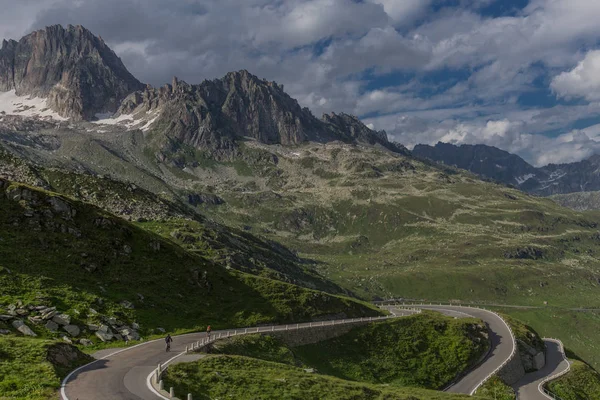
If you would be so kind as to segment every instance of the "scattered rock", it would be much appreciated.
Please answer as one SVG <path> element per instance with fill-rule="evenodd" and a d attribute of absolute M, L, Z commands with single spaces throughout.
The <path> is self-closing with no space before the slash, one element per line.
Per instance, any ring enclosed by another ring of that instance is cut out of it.
<path fill-rule="evenodd" d="M 51 308 L 49 308 L 43 311 L 41 316 L 44 320 L 48 320 L 52 318 L 57 314 L 55 306 Z"/>
<path fill-rule="evenodd" d="M 105 332 L 98 330 L 100 331 L 95 332 L 95 335 L 103 342 L 107 342 L 112 340 L 113 339 L 113 335 L 110 333 Z"/>
<path fill-rule="evenodd" d="M 70 338 L 66 336 L 62 336 L 61 339 L 65 342 L 69 344 L 73 344 L 73 342 Z"/>
<path fill-rule="evenodd" d="M 46 322 L 45 327 L 47 329 L 51 331 L 57 331 L 59 327 L 59 325 L 54 322 L 50 320 Z"/>
<path fill-rule="evenodd" d="M 77 342 L 80 344 L 84 346 L 89 346 L 93 345 L 93 342 L 91 340 L 87 339 L 81 339 Z"/>
<path fill-rule="evenodd" d="M 57 314 L 59 315 L 55 315 L 52 319 L 54 322 L 60 325 L 69 325 L 71 321 L 71 317 L 69 315 L 65 314 Z"/>
<path fill-rule="evenodd" d="M 77 337 L 80 333 L 80 329 L 78 326 L 74 325 L 67 325 L 62 327 L 64 328 L 63 329 L 72 336 L 75 337 Z"/>
<path fill-rule="evenodd" d="M 42 324 L 44 321 L 42 317 L 40 316 L 29 316 L 28 319 L 31 322 L 35 324 Z"/>
<path fill-rule="evenodd" d="M 99 326 L 94 324 L 87 324 L 87 329 L 89 329 L 91 331 L 97 331 L 99 330 Z"/>
<path fill-rule="evenodd" d="M 7 335 L 11 333 L 9 330 L 4 329 L 0 329 L 0 335 Z"/>
<path fill-rule="evenodd" d="M 9 315 L 0 315 L 0 321 L 6 322 L 14 318 L 13 316 Z"/>
<path fill-rule="evenodd" d="M 132 328 L 135 330 L 139 330 L 140 327 L 139 324 L 134 322 L 133 324 L 132 322 Z"/>
<path fill-rule="evenodd" d="M 163 328 L 159 328 L 161 327 L 155 329 L 161 333 L 165 333 L 167 331 Z"/>
<path fill-rule="evenodd" d="M 48 202 L 51 207 L 56 213 L 61 214 L 64 218 L 69 219 L 76 214 L 75 210 L 71 208 L 69 204 L 61 198 L 54 196 L 48 198 Z"/>
<path fill-rule="evenodd" d="M 132 303 L 126 300 L 124 300 L 120 303 L 124 308 L 129 309 L 134 309 L 135 307 Z"/>
<path fill-rule="evenodd" d="M 26 336 L 36 337 L 37 336 L 23 321 L 19 320 L 16 320 L 12 322 L 12 326 L 16 329 L 22 334 Z"/>
<path fill-rule="evenodd" d="M 58 343 L 48 348 L 47 356 L 46 358 L 52 365 L 62 367 L 62 368 L 73 369 L 76 364 L 82 364 L 86 361 L 91 360 L 91 357 L 84 354 L 77 348 L 63 343 Z"/>

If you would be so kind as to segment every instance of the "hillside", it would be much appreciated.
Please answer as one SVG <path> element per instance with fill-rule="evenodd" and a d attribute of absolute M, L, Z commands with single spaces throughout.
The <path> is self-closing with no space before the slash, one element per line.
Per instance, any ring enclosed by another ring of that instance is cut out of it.
<path fill-rule="evenodd" d="M 486 351 L 488 343 L 487 331 L 481 321 L 470 319 L 457 320 L 433 312 L 356 327 L 343 335 L 313 344 L 291 347 L 279 339 L 266 335 L 253 335 L 236 337 L 216 343 L 210 351 L 212 355 L 197 362 L 175 365 L 166 374 L 166 386 L 173 385 L 177 392 L 191 393 L 195 396 L 249 398 L 307 398 L 346 399 L 350 398 L 395 399 L 452 399 L 460 396 L 423 389 L 438 389 L 472 364 Z M 222 379 L 211 379 L 215 370 Z"/>
<path fill-rule="evenodd" d="M 554 195 L 550 197 L 554 201 L 561 205 L 578 211 L 595 210 L 600 210 L 600 191 L 592 191 L 590 192 L 579 192 L 564 194 Z"/>
<path fill-rule="evenodd" d="M 3 233 L 0 237 L 0 283 L 3 289 L 0 301 L 2 320 L 0 328 L 12 330 L 17 327 L 15 321 L 23 319 L 38 335 L 56 337 L 56 330 L 69 332 L 72 337 L 99 339 L 94 333 L 102 322 L 119 330 L 139 331 L 131 337 L 147 336 L 159 328 L 175 331 L 199 329 L 209 324 L 215 327 L 253 325 L 258 323 L 320 319 L 343 315 L 375 315 L 377 311 L 364 304 L 287 284 L 222 268 L 201 255 L 192 255 L 174 244 L 96 208 L 61 196 L 22 185 L 0 180 L 0 226 Z M 43 325 L 57 313 L 68 315 L 55 322 L 59 326 Z M 73 330 L 58 328 L 63 325 L 76 326 Z"/>

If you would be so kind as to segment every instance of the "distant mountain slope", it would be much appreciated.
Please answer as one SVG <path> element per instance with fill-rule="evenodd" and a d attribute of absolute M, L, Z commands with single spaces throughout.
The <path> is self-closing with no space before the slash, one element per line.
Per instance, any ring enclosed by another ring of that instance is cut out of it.
<path fill-rule="evenodd" d="M 563 194 L 553 195 L 549 197 L 559 204 L 565 207 L 580 211 L 591 210 L 600 210 L 600 191 L 596 191 L 592 192 L 578 192 Z"/>
<path fill-rule="evenodd" d="M 600 156 L 593 156 L 583 161 L 566 164 L 552 164 L 538 168 L 531 165 L 518 156 L 491 146 L 483 145 L 462 145 L 458 146 L 439 142 L 435 146 L 423 145 L 416 145 L 412 152 L 416 156 L 464 169 L 493 180 L 514 186 L 527 192 L 544 196 L 567 193 L 600 190 Z"/>

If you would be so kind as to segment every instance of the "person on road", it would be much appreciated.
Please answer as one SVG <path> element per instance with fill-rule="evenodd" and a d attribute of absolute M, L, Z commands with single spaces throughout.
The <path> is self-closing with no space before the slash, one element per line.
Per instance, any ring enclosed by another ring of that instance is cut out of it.
<path fill-rule="evenodd" d="M 172 336 L 171 338 L 170 334 L 167 334 L 166 339 L 165 337 L 166 346 L 166 350 L 167 352 L 170 351 L 171 344 L 173 341 Z"/>
<path fill-rule="evenodd" d="M 212 330 L 210 325 L 208 325 L 206 330 L 208 339 L 210 339 L 211 331 Z"/>

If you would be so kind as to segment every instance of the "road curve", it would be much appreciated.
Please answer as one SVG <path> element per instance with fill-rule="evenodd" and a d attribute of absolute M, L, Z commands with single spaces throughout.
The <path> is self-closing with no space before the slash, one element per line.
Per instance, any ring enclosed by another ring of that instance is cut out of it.
<path fill-rule="evenodd" d="M 155 400 L 160 398 L 150 390 L 147 384 L 147 378 L 157 367 L 159 363 L 163 364 L 185 351 L 186 347 L 206 337 L 204 332 L 175 336 L 170 353 L 165 352 L 163 339 L 146 342 L 126 349 L 120 349 L 104 350 L 95 354 L 98 359 L 76 370 L 66 377 L 61 388 L 61 400 L 140 400 Z M 251 328 L 248 332 L 266 332 L 285 329 L 286 324 L 274 327 Z M 319 326 L 321 322 L 294 324 L 289 327 L 309 328 L 313 326 Z M 398 311 L 397 316 L 408 315 L 413 312 L 407 311 Z M 212 332 L 217 335 L 221 333 L 225 334 L 230 331 L 225 330 Z M 326 325 L 332 321 L 325 321 Z M 344 321 L 335 321 L 339 323 Z"/>
<path fill-rule="evenodd" d="M 546 346 L 546 363 L 545 367 L 537 371 L 527 374 L 513 386 L 519 400 L 546 400 L 552 398 L 542 393 L 542 384 L 547 378 L 563 373 L 569 370 L 570 365 L 564 353 L 564 350 L 560 342 L 552 339 L 543 339 Z"/>
<path fill-rule="evenodd" d="M 164 343 L 162 339 L 143 343 L 139 345 L 124 349 L 103 350 L 95 355 L 99 359 L 71 373 L 64 381 L 61 390 L 61 399 L 66 400 L 100 400 L 111 399 L 134 400 L 156 400 L 161 398 L 151 391 L 147 384 L 147 378 L 156 368 L 159 363 L 163 364 L 184 351 L 189 346 L 205 337 L 205 332 L 176 336 L 170 353 L 164 352 Z M 513 351 L 514 342 L 511 331 L 502 319 L 491 311 L 476 308 L 445 305 L 410 305 L 414 307 L 438 311 L 446 315 L 457 317 L 471 316 L 483 320 L 489 327 L 491 343 L 490 351 L 478 365 L 445 390 L 454 393 L 472 394 L 484 380 L 510 357 Z M 547 398 L 537 390 L 537 385 L 545 378 L 561 371 L 564 365 L 560 347 L 554 342 L 547 341 L 548 355 L 546 368 L 529 375 L 515 385 L 520 400 L 546 400 Z M 388 307 L 393 312 L 399 316 L 408 314 L 402 307 Z M 261 333 L 271 331 L 271 327 L 258 328 Z M 308 327 L 308 322 L 297 326 Z M 215 334 L 228 332 L 216 330 Z M 274 329 L 285 328 L 280 326 Z"/>
<path fill-rule="evenodd" d="M 506 361 L 512 354 L 515 346 L 513 336 L 511 331 L 502 318 L 490 311 L 477 308 L 443 305 L 438 306 L 434 305 L 409 305 L 412 307 L 438 311 L 446 315 L 459 317 L 470 316 L 481 319 L 488 325 L 491 343 L 490 350 L 483 360 L 475 368 L 468 372 L 461 378 L 450 386 L 445 389 L 445 391 L 472 395 L 483 381 Z"/>

